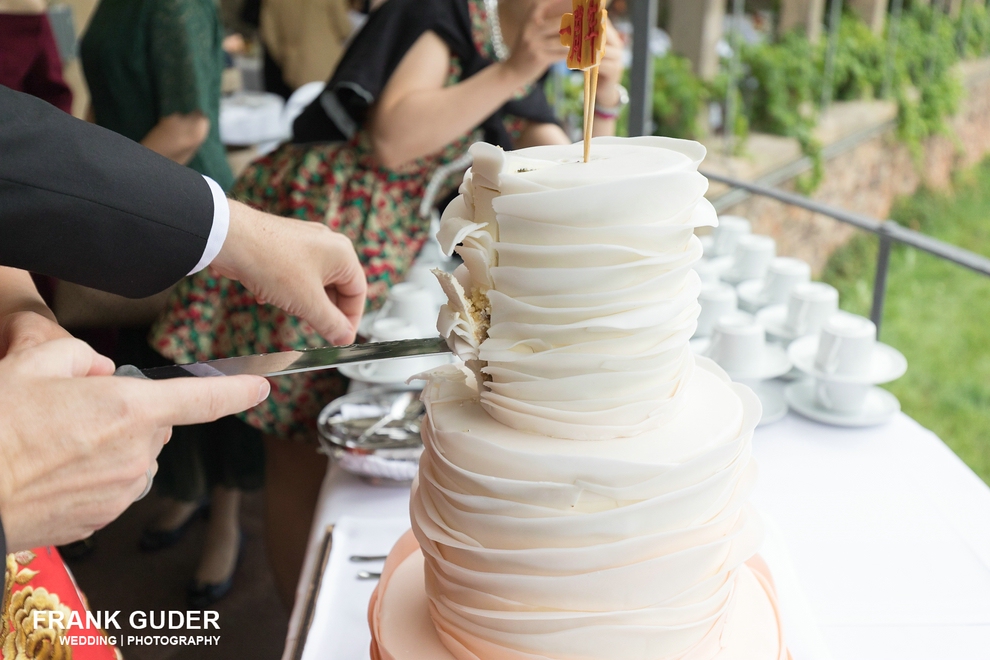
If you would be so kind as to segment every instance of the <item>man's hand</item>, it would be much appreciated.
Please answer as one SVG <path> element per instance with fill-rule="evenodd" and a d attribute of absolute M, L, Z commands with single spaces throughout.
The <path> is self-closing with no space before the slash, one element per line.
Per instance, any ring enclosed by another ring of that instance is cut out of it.
<path fill-rule="evenodd" d="M 71 338 L 71 334 L 59 325 L 52 317 L 40 311 L 20 311 L 11 313 L 0 319 L 0 358 L 12 353 L 21 351 L 55 339 Z M 110 374 L 114 370 L 111 365 Z M 96 375 L 108 375 L 106 374 L 92 374 Z"/>
<path fill-rule="evenodd" d="M 55 339 L 71 337 L 69 333 L 59 326 L 52 311 L 48 308 L 35 286 L 29 273 L 15 268 L 0 267 L 0 359 L 11 352 L 25 349 Z"/>
<path fill-rule="evenodd" d="M 230 226 L 224 246 L 211 265 L 222 275 L 239 281 L 262 302 L 267 302 L 309 322 L 318 333 L 335 345 L 353 343 L 364 306 L 367 288 L 366 278 L 350 240 L 319 223 L 282 218 L 260 212 L 235 201 L 230 201 Z"/>
<path fill-rule="evenodd" d="M 207 422 L 250 408 L 266 398 L 271 388 L 264 378 L 250 376 L 178 379 L 152 382 L 120 377 L 83 377 L 112 370 L 113 364 L 77 339 L 58 339 L 11 354 L 0 361 L 0 513 L 10 552 L 43 545 L 61 544 L 84 538 L 119 516 L 147 486 L 147 471 L 156 469 L 156 458 L 170 435 L 172 426 Z"/>

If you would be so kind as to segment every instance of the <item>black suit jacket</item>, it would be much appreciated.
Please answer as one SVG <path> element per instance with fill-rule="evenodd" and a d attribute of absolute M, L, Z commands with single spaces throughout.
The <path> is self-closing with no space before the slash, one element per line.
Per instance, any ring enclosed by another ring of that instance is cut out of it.
<path fill-rule="evenodd" d="M 202 258 L 213 222 L 214 205 L 210 187 L 200 174 L 165 158 L 120 135 L 72 117 L 41 100 L 0 86 L 0 265 L 15 267 L 125 296 L 144 297 L 160 292 L 186 275 Z"/>
<path fill-rule="evenodd" d="M 199 173 L 170 161 L 120 135 L 76 119 L 41 100 L 0 86 L 0 265 L 15 267 L 130 297 L 145 297 L 163 290 L 186 275 L 201 259 L 213 224 L 214 206 L 211 189 Z M 3 529 L 0 523 L 0 558 L 6 553 Z"/>

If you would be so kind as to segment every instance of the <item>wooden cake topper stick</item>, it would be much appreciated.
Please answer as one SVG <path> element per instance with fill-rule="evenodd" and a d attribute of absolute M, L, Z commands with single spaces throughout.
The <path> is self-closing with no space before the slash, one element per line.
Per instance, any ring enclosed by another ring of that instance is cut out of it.
<path fill-rule="evenodd" d="M 569 48 L 566 65 L 571 69 L 584 71 L 584 162 L 590 162 L 590 143 L 593 131 L 595 100 L 597 92 L 599 66 L 605 50 L 606 42 L 606 25 L 607 11 L 604 7 L 604 0 L 572 0 L 572 13 L 565 14 L 562 18 L 560 31 L 561 43 Z"/>

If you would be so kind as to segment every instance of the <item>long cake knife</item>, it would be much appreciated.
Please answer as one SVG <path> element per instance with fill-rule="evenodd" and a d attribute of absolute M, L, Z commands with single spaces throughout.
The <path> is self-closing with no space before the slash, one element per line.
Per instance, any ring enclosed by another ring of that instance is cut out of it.
<path fill-rule="evenodd" d="M 184 377 L 206 377 L 249 374 L 269 377 L 334 368 L 347 364 L 355 364 L 387 359 L 434 355 L 451 352 L 445 339 L 439 337 L 351 345 L 339 347 L 334 346 L 236 357 L 186 364 L 144 369 L 138 369 L 129 365 L 123 366 L 117 370 L 117 375 L 140 377 L 156 380 Z"/>

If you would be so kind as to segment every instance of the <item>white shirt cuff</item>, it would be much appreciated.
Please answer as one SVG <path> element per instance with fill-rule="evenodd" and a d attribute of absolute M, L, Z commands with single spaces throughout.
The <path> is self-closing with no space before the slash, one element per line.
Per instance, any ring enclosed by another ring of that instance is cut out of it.
<path fill-rule="evenodd" d="M 228 200 L 222 188 L 212 179 L 203 175 L 211 190 L 213 196 L 214 208 L 213 222 L 204 252 L 200 260 L 188 275 L 196 273 L 210 265 L 220 252 L 228 234 L 230 218 L 230 212 Z"/>

